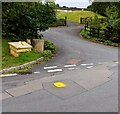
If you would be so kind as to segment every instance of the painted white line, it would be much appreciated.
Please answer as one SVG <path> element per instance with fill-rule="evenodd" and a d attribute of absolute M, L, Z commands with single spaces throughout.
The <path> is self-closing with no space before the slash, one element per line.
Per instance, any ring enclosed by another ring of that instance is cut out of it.
<path fill-rule="evenodd" d="M 85 67 L 88 69 L 92 68 L 94 66 L 87 66 L 89 67 Z"/>
<path fill-rule="evenodd" d="M 115 63 L 118 64 L 120 63 L 116 61 Z"/>
<path fill-rule="evenodd" d="M 87 64 L 80 64 L 83 66 L 87 66 Z"/>
<path fill-rule="evenodd" d="M 44 67 L 45 71 L 47 69 L 49 69 L 57 68 L 57 66 L 50 66 L 48 67 Z"/>
<path fill-rule="evenodd" d="M 15 73 L 13 74 L 4 74 L 0 75 L 0 77 L 2 77 L 13 76 L 18 75 Z"/>
<path fill-rule="evenodd" d="M 34 74 L 41 73 L 39 72 L 34 72 Z"/>
<path fill-rule="evenodd" d="M 77 68 L 67 68 L 70 70 L 75 70 L 79 68 Z"/>
<path fill-rule="evenodd" d="M 95 64 L 92 63 L 88 63 L 90 64 L 80 64 L 83 66 L 90 66 Z"/>
<path fill-rule="evenodd" d="M 94 63 L 88 63 L 90 64 L 86 64 L 89 66 L 94 65 Z"/>
<path fill-rule="evenodd" d="M 74 64 L 72 65 L 64 65 L 64 68 L 73 67 L 77 66 Z"/>
<path fill-rule="evenodd" d="M 51 72 L 60 72 L 64 70 L 60 69 L 55 69 L 53 70 L 48 70 L 49 74 Z"/>

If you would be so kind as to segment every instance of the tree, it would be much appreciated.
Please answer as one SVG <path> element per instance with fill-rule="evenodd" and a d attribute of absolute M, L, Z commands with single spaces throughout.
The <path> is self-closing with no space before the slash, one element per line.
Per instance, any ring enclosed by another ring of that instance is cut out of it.
<path fill-rule="evenodd" d="M 99 21 L 97 14 L 96 16 L 95 14 L 94 19 L 92 19 L 90 26 L 94 28 L 98 28 L 96 29 L 100 28 L 100 19 Z"/>
<path fill-rule="evenodd" d="M 99 2 L 96 0 L 95 0 L 91 3 L 93 4 L 87 7 L 87 9 L 91 11 L 96 12 L 102 15 L 106 16 L 105 11 L 106 11 L 106 7 L 109 6 L 109 7 L 114 6 L 116 6 L 119 10 L 119 17 L 120 15 L 120 2 L 100 2 L 99 0 Z"/>
<path fill-rule="evenodd" d="M 108 18 L 108 23 L 107 21 L 108 25 L 108 26 L 112 26 L 114 28 L 119 28 L 120 26 L 118 23 L 120 19 L 119 16 L 119 12 L 118 14 L 119 11 L 117 7 L 115 6 L 111 6 L 113 7 L 107 7 L 106 10 L 106 14 Z"/>
<path fill-rule="evenodd" d="M 120 42 L 119 40 L 120 36 L 120 28 L 119 30 L 120 26 L 120 22 L 119 11 L 117 7 L 115 6 L 111 6 L 113 7 L 107 7 L 106 10 L 106 14 L 108 18 L 107 23 L 107 28 L 110 32 L 111 30 L 111 35 L 110 39 L 115 42 Z"/>
<path fill-rule="evenodd" d="M 37 38 L 37 30 L 44 31 L 47 29 L 48 29 L 49 25 L 50 24 L 56 20 L 56 17 L 55 12 L 52 5 L 48 3 L 43 4 L 42 2 L 9 2 L 4 3 L 3 1 L 2 6 L 3 10 L 2 15 L 3 22 L 2 27 L 3 25 L 3 35 L 6 37 L 13 38 L 13 36 L 18 38 L 22 38 L 24 39 L 30 37 L 32 38 L 35 37 Z"/>

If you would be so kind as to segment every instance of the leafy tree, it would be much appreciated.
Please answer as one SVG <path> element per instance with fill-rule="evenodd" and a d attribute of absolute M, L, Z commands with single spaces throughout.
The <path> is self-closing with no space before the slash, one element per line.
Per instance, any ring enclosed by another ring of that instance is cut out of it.
<path fill-rule="evenodd" d="M 96 12 L 102 15 L 106 16 L 105 11 L 106 11 L 106 7 L 107 7 L 110 6 L 108 7 L 115 6 L 118 8 L 119 12 L 119 18 L 120 16 L 120 2 L 100 2 L 99 0 L 99 2 L 96 0 L 95 0 L 91 3 L 93 4 L 87 7 L 87 9 L 91 11 Z"/>
<path fill-rule="evenodd" d="M 100 28 L 100 19 L 99 21 L 97 14 L 96 16 L 95 14 L 94 19 L 92 19 L 90 26 L 94 28 Z"/>
<path fill-rule="evenodd" d="M 118 11 L 119 12 L 118 8 L 115 6 L 111 6 L 113 7 L 107 7 L 106 10 L 106 14 L 108 18 L 108 23 L 107 21 L 108 25 L 109 26 L 113 26 L 111 27 L 116 28 L 120 27 L 119 21 L 120 21 L 119 15 Z"/>
<path fill-rule="evenodd" d="M 56 17 L 55 12 L 52 5 L 48 3 L 42 4 L 42 2 L 9 2 L 3 2 L 2 5 L 2 13 L 3 25 L 2 23 L 3 29 L 3 36 L 11 38 L 13 38 L 13 36 L 19 38 L 25 38 L 23 39 L 30 37 L 32 38 L 35 37 L 37 38 L 37 30 L 44 31 L 47 29 L 48 29 L 49 25 L 50 24 L 56 20 Z"/>
<path fill-rule="evenodd" d="M 119 11 L 117 7 L 115 6 L 111 6 L 113 7 L 107 7 L 106 10 L 106 14 L 108 18 L 107 24 L 107 28 L 110 32 L 111 30 L 111 36 L 109 38 L 114 42 L 120 42 L 119 40 L 120 36 L 120 28 L 119 30 L 120 26 L 120 22 Z"/>

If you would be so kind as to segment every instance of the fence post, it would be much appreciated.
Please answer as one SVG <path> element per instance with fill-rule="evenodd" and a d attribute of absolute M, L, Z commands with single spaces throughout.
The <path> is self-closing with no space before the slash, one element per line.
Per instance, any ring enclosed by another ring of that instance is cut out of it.
<path fill-rule="evenodd" d="M 67 17 L 65 15 L 65 20 L 64 21 L 66 27 L 67 24 Z"/>
<path fill-rule="evenodd" d="M 92 29 L 91 31 L 92 28 L 90 26 L 90 37 L 91 35 Z"/>
<path fill-rule="evenodd" d="M 80 19 L 80 23 L 82 23 L 82 16 Z"/>
<path fill-rule="evenodd" d="M 86 25 L 88 29 L 88 22 L 86 22 Z"/>
<path fill-rule="evenodd" d="M 85 18 L 85 23 L 87 23 L 87 18 Z"/>
<path fill-rule="evenodd" d="M 86 26 L 85 24 L 85 29 L 84 29 L 86 32 Z"/>
<path fill-rule="evenodd" d="M 100 30 L 98 27 L 98 37 L 99 39 Z"/>

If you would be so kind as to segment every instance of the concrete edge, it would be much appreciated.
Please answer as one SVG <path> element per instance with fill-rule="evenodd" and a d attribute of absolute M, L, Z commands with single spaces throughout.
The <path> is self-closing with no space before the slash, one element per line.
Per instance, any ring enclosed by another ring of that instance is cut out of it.
<path fill-rule="evenodd" d="M 15 69 L 22 69 L 30 65 L 32 65 L 43 61 L 44 57 L 41 57 L 36 60 L 26 63 L 25 64 L 13 67 L 7 68 L 0 70 L 0 74 L 10 71 L 14 70 Z"/>

